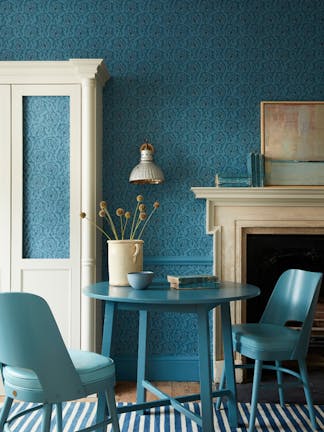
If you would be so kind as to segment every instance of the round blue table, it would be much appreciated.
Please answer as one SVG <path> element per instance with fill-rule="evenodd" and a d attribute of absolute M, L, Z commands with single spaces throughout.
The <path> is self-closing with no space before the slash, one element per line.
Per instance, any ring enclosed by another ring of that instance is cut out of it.
<path fill-rule="evenodd" d="M 166 283 L 154 283 L 144 290 L 135 290 L 130 287 L 111 287 L 107 281 L 94 284 L 84 289 L 84 294 L 89 297 L 104 301 L 105 305 L 102 347 L 102 355 L 110 356 L 113 331 L 113 326 L 118 309 L 139 311 L 138 359 L 137 374 L 137 404 L 118 408 L 119 413 L 136 410 L 142 412 L 148 408 L 165 405 L 171 405 L 176 409 L 199 424 L 204 432 L 214 432 L 212 402 L 213 397 L 226 396 L 228 400 L 228 419 L 231 427 L 237 427 L 238 422 L 236 389 L 231 331 L 230 302 L 240 300 L 245 300 L 259 295 L 260 291 L 258 287 L 248 284 L 219 281 L 212 288 L 179 290 L 172 288 Z M 146 376 L 147 366 L 147 332 L 148 315 L 150 311 L 188 313 L 196 313 L 198 320 L 198 341 L 200 384 L 200 394 L 182 396 L 174 398 L 161 391 L 148 381 Z M 212 382 L 210 352 L 209 311 L 218 306 L 221 310 L 222 335 L 224 351 L 224 361 L 226 377 L 226 388 L 216 391 L 212 391 Z M 186 401 L 201 400 L 201 416 L 188 410 L 182 403 Z M 161 399 L 146 403 L 146 393 L 147 389 Z M 99 416 L 103 416 L 103 404 L 99 397 Z"/>

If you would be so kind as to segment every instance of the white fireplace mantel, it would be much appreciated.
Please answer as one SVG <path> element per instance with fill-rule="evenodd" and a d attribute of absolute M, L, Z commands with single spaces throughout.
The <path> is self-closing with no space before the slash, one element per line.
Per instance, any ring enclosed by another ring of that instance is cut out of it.
<path fill-rule="evenodd" d="M 229 234 L 229 229 L 234 234 L 240 227 L 251 230 L 255 228 L 259 233 L 262 228 L 268 232 L 269 230 L 282 232 L 285 226 L 290 234 L 292 228 L 298 230 L 316 228 L 324 227 L 324 186 L 322 187 L 285 187 L 241 188 L 193 187 L 191 189 L 197 198 L 206 199 L 206 232 L 215 236 L 214 259 L 214 269 L 217 274 L 234 280 L 241 281 L 237 276 L 242 273 L 238 268 L 245 262 L 233 263 L 227 268 L 221 267 L 221 259 L 228 256 L 225 252 L 235 245 L 241 249 L 243 244 L 238 245 L 239 238 L 233 238 L 225 243 L 223 237 L 220 245 L 221 237 Z M 229 268 L 235 269 L 236 277 L 232 273 Z"/>
<path fill-rule="evenodd" d="M 192 187 L 191 189 L 197 198 L 204 198 L 212 201 L 230 205 L 234 203 L 238 205 L 266 205 L 281 204 L 295 205 L 304 203 L 305 205 L 314 204 L 324 206 L 324 187 L 312 187 L 306 186 L 304 187 L 238 187 L 234 188 L 204 187 Z"/>
<path fill-rule="evenodd" d="M 224 280 L 246 282 L 246 243 L 248 234 L 324 234 L 324 186 L 317 187 L 303 187 L 224 188 L 208 187 L 191 187 L 196 198 L 206 200 L 206 232 L 213 235 L 213 261 L 214 273 Z M 220 334 L 219 318 L 216 312 L 214 322 L 215 343 L 214 348 L 214 372 L 215 380 L 218 380 L 222 357 L 222 352 Z M 231 310 L 233 323 L 240 323 L 245 321 L 245 306 L 238 302 L 233 304 Z"/>

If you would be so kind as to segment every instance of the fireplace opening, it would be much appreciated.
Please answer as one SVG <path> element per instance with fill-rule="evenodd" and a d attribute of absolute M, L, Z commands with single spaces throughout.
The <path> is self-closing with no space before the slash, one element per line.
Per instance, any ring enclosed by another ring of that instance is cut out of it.
<path fill-rule="evenodd" d="M 277 280 L 284 271 L 290 268 L 300 269 L 319 272 L 324 272 L 324 235 L 312 234 L 247 234 L 246 268 L 247 282 L 259 286 L 261 291 L 261 295 L 248 301 L 246 307 L 246 318 L 247 322 L 257 322 L 260 318 Z M 309 349 L 308 361 L 309 365 L 316 366 L 324 366 L 324 282 L 322 282 L 319 299 L 314 319 Z"/>

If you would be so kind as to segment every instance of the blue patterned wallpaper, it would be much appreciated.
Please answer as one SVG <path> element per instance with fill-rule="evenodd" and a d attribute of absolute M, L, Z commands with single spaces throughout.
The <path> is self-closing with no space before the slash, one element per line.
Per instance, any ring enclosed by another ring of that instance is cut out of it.
<path fill-rule="evenodd" d="M 1 60 L 48 60 L 91 57 L 104 59 L 112 76 L 104 91 L 104 195 L 112 209 L 132 203 L 137 193 L 142 193 L 148 203 L 159 199 L 161 206 L 145 234 L 145 267 L 155 270 L 159 277 L 176 272 L 186 273 L 211 271 L 212 239 L 205 232 L 205 202 L 194 199 L 190 186 L 213 186 L 215 174 L 232 175 L 245 175 L 246 153 L 260 149 L 260 100 L 324 100 L 323 69 L 324 64 L 323 35 L 324 2 L 320 0 L 46 0 L 0 0 L 0 56 Z M 151 329 L 156 341 L 151 348 L 152 354 L 170 353 L 175 356 L 195 356 L 195 323 L 193 319 L 167 315 L 152 318 Z M 158 186 L 135 186 L 128 183 L 129 173 L 139 158 L 139 148 L 147 137 L 156 148 L 156 161 L 164 171 L 166 183 Z M 134 341 L 136 334 L 134 319 L 122 315 L 118 327 L 118 343 L 115 347 L 116 356 L 134 355 L 136 348 Z M 102 261 L 106 264 L 105 248 Z M 104 264 L 104 278 L 107 270 Z"/>
<path fill-rule="evenodd" d="M 69 214 L 69 197 L 70 167 L 69 161 L 70 155 L 69 146 L 70 124 L 69 97 L 63 96 L 23 96 L 23 131 L 24 137 L 23 148 L 24 152 L 23 157 L 24 186 L 23 191 L 23 258 L 69 258 L 69 229 L 70 225 Z"/>

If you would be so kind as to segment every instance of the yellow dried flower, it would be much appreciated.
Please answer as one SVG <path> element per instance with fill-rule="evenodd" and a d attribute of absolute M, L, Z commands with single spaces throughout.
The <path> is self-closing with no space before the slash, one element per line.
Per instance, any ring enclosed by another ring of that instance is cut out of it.
<path fill-rule="evenodd" d="M 140 212 L 144 212 L 146 209 L 146 208 L 145 204 L 140 204 L 139 206 L 139 210 Z"/>
<path fill-rule="evenodd" d="M 138 203 L 139 202 L 141 202 L 145 199 L 144 198 L 142 195 L 138 195 L 136 199 Z"/>
<path fill-rule="evenodd" d="M 107 204 L 106 201 L 101 201 L 99 205 L 101 209 L 103 209 L 107 208 Z"/>
<path fill-rule="evenodd" d="M 144 212 L 140 212 L 139 217 L 140 220 L 145 220 L 147 216 L 148 215 Z"/>
<path fill-rule="evenodd" d="M 105 235 L 108 240 L 111 240 L 111 237 L 98 225 L 90 219 L 87 216 L 86 218 L 86 213 L 81 211 L 80 216 L 82 219 L 86 219 L 94 226 L 100 231 L 101 231 L 103 235 Z"/>
<path fill-rule="evenodd" d="M 100 216 L 98 217 L 104 218 L 105 216 L 105 210 L 103 209 L 101 209 L 98 214 Z"/>
<path fill-rule="evenodd" d="M 120 217 L 121 216 L 123 216 L 125 212 L 124 213 L 124 209 L 120 208 L 119 207 L 116 211 L 116 215 Z"/>
<path fill-rule="evenodd" d="M 146 227 L 152 216 L 159 206 L 160 205 L 158 201 L 155 201 L 153 205 L 153 208 L 151 212 L 147 218 L 145 213 L 145 219 L 146 219 L 137 238 L 139 239 L 141 238 Z"/>
<path fill-rule="evenodd" d="M 126 214 L 124 215 L 126 219 L 130 219 L 131 217 L 131 213 L 128 211 L 124 213 Z"/>

